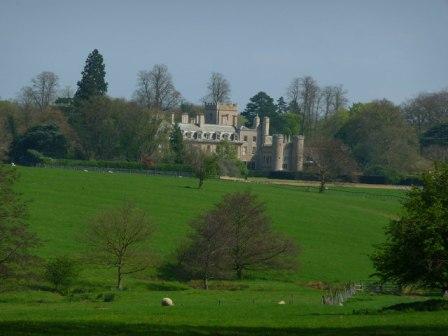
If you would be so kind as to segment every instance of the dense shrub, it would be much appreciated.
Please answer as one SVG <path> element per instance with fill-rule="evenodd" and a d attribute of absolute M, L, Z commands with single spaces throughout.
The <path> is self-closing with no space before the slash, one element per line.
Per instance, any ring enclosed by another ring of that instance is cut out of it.
<path fill-rule="evenodd" d="M 74 281 L 78 274 L 78 270 L 75 261 L 67 257 L 58 257 L 53 260 L 49 261 L 45 266 L 45 271 L 44 275 L 46 280 L 51 283 L 56 291 L 61 292 L 65 292 Z"/>

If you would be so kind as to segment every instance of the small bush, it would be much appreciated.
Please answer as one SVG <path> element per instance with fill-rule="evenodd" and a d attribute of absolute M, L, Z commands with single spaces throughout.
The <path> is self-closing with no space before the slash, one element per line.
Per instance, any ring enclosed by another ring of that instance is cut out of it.
<path fill-rule="evenodd" d="M 414 302 L 406 303 L 402 303 L 389 306 L 382 309 L 382 311 L 433 311 L 448 310 L 448 301 L 440 299 L 430 299 L 432 300 Z"/>
<path fill-rule="evenodd" d="M 51 283 L 54 289 L 59 292 L 62 293 L 66 292 L 70 286 L 74 281 L 78 274 L 78 270 L 75 261 L 65 256 L 56 258 L 48 262 L 45 266 L 45 270 L 44 275 L 46 280 Z"/>
<path fill-rule="evenodd" d="M 115 294 L 113 293 L 105 293 L 103 296 L 103 302 L 113 302 L 115 299 Z"/>

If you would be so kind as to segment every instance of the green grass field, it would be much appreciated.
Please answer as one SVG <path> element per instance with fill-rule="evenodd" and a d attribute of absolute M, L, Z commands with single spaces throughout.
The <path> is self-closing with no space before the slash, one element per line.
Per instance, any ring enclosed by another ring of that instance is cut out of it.
<path fill-rule="evenodd" d="M 212 207 L 225 193 L 240 190 L 251 190 L 266 203 L 276 229 L 296 238 L 301 250 L 299 271 L 292 273 L 249 274 L 249 278 L 241 282 L 214 282 L 215 289 L 207 291 L 192 288 L 187 284 L 163 281 L 155 278 L 153 270 L 125 279 L 126 290 L 117 293 L 114 302 L 104 302 L 96 297 L 99 293 L 112 292 L 115 278 L 112 271 L 85 265 L 71 299 L 40 288 L 0 293 L 0 335 L 181 335 L 249 335 L 288 334 L 321 335 L 446 335 L 448 331 L 448 312 L 412 312 L 374 313 L 365 315 L 353 314 L 355 310 L 366 309 L 374 310 L 397 303 L 424 300 L 424 297 L 358 294 L 342 306 L 324 306 L 319 302 L 322 292 L 309 286 L 312 281 L 339 282 L 365 280 L 373 271 L 368 256 L 374 244 L 382 241 L 384 224 L 399 213 L 402 191 L 352 188 L 329 189 L 324 195 L 311 188 L 212 180 L 206 182 L 202 190 L 196 189 L 196 181 L 190 178 L 154 177 L 140 175 L 112 174 L 54 169 L 20 168 L 21 177 L 18 188 L 29 202 L 31 227 L 45 243 L 36 251 L 43 259 L 61 255 L 82 255 L 83 248 L 77 240 L 90 216 L 99 210 L 116 205 L 127 198 L 146 210 L 158 229 L 151 244 L 161 260 L 168 258 L 185 236 L 188 221 L 199 213 Z M 160 299 L 166 296 L 173 298 L 177 306 L 166 308 L 160 307 Z M 287 305 L 277 305 L 278 300 L 285 300 Z"/>

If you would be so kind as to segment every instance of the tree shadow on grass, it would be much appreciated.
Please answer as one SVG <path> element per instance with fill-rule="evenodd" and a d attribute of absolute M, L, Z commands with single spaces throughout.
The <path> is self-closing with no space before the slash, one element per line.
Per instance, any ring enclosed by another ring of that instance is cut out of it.
<path fill-rule="evenodd" d="M 13 322 L 0 322 L 0 334 L 11 336 L 42 336 L 53 335 L 76 336 L 80 335 L 93 336 L 107 335 L 116 336 L 144 336 L 153 335 L 176 336 L 180 335 L 195 336 L 213 335 L 216 336 L 238 335 L 242 336 L 267 335 L 315 335 L 319 336 L 330 335 L 339 335 L 350 336 L 361 335 L 365 336 L 376 335 L 408 335 L 412 336 L 421 335 L 439 336 L 446 335 L 447 327 L 436 327 L 432 326 L 426 327 L 411 327 L 395 326 L 346 328 L 277 328 L 239 327 L 216 327 L 173 325 L 129 324 L 85 322 L 27 322 L 15 321 Z"/>

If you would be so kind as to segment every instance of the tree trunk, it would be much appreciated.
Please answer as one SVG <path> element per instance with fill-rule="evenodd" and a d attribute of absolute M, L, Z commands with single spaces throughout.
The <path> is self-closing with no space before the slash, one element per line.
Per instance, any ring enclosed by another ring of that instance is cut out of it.
<path fill-rule="evenodd" d="M 202 189 L 201 188 L 203 184 L 203 181 L 205 181 L 201 178 L 200 177 L 199 182 L 198 189 Z"/>
<path fill-rule="evenodd" d="M 242 270 L 241 268 L 237 268 L 237 278 L 238 280 L 242 280 Z"/>
<path fill-rule="evenodd" d="M 117 271 L 117 288 L 118 290 L 122 290 L 122 275 L 121 266 L 122 265 L 118 266 Z"/>
<path fill-rule="evenodd" d="M 448 287 L 446 287 L 442 289 L 442 295 L 444 299 L 448 299 Z"/>
<path fill-rule="evenodd" d="M 322 193 L 325 191 L 325 186 L 326 180 L 325 182 L 325 177 L 322 173 L 320 180 L 320 183 L 319 192 Z"/>
<path fill-rule="evenodd" d="M 204 276 L 203 281 L 204 289 L 207 290 L 208 290 L 208 277 L 206 276 Z"/>

